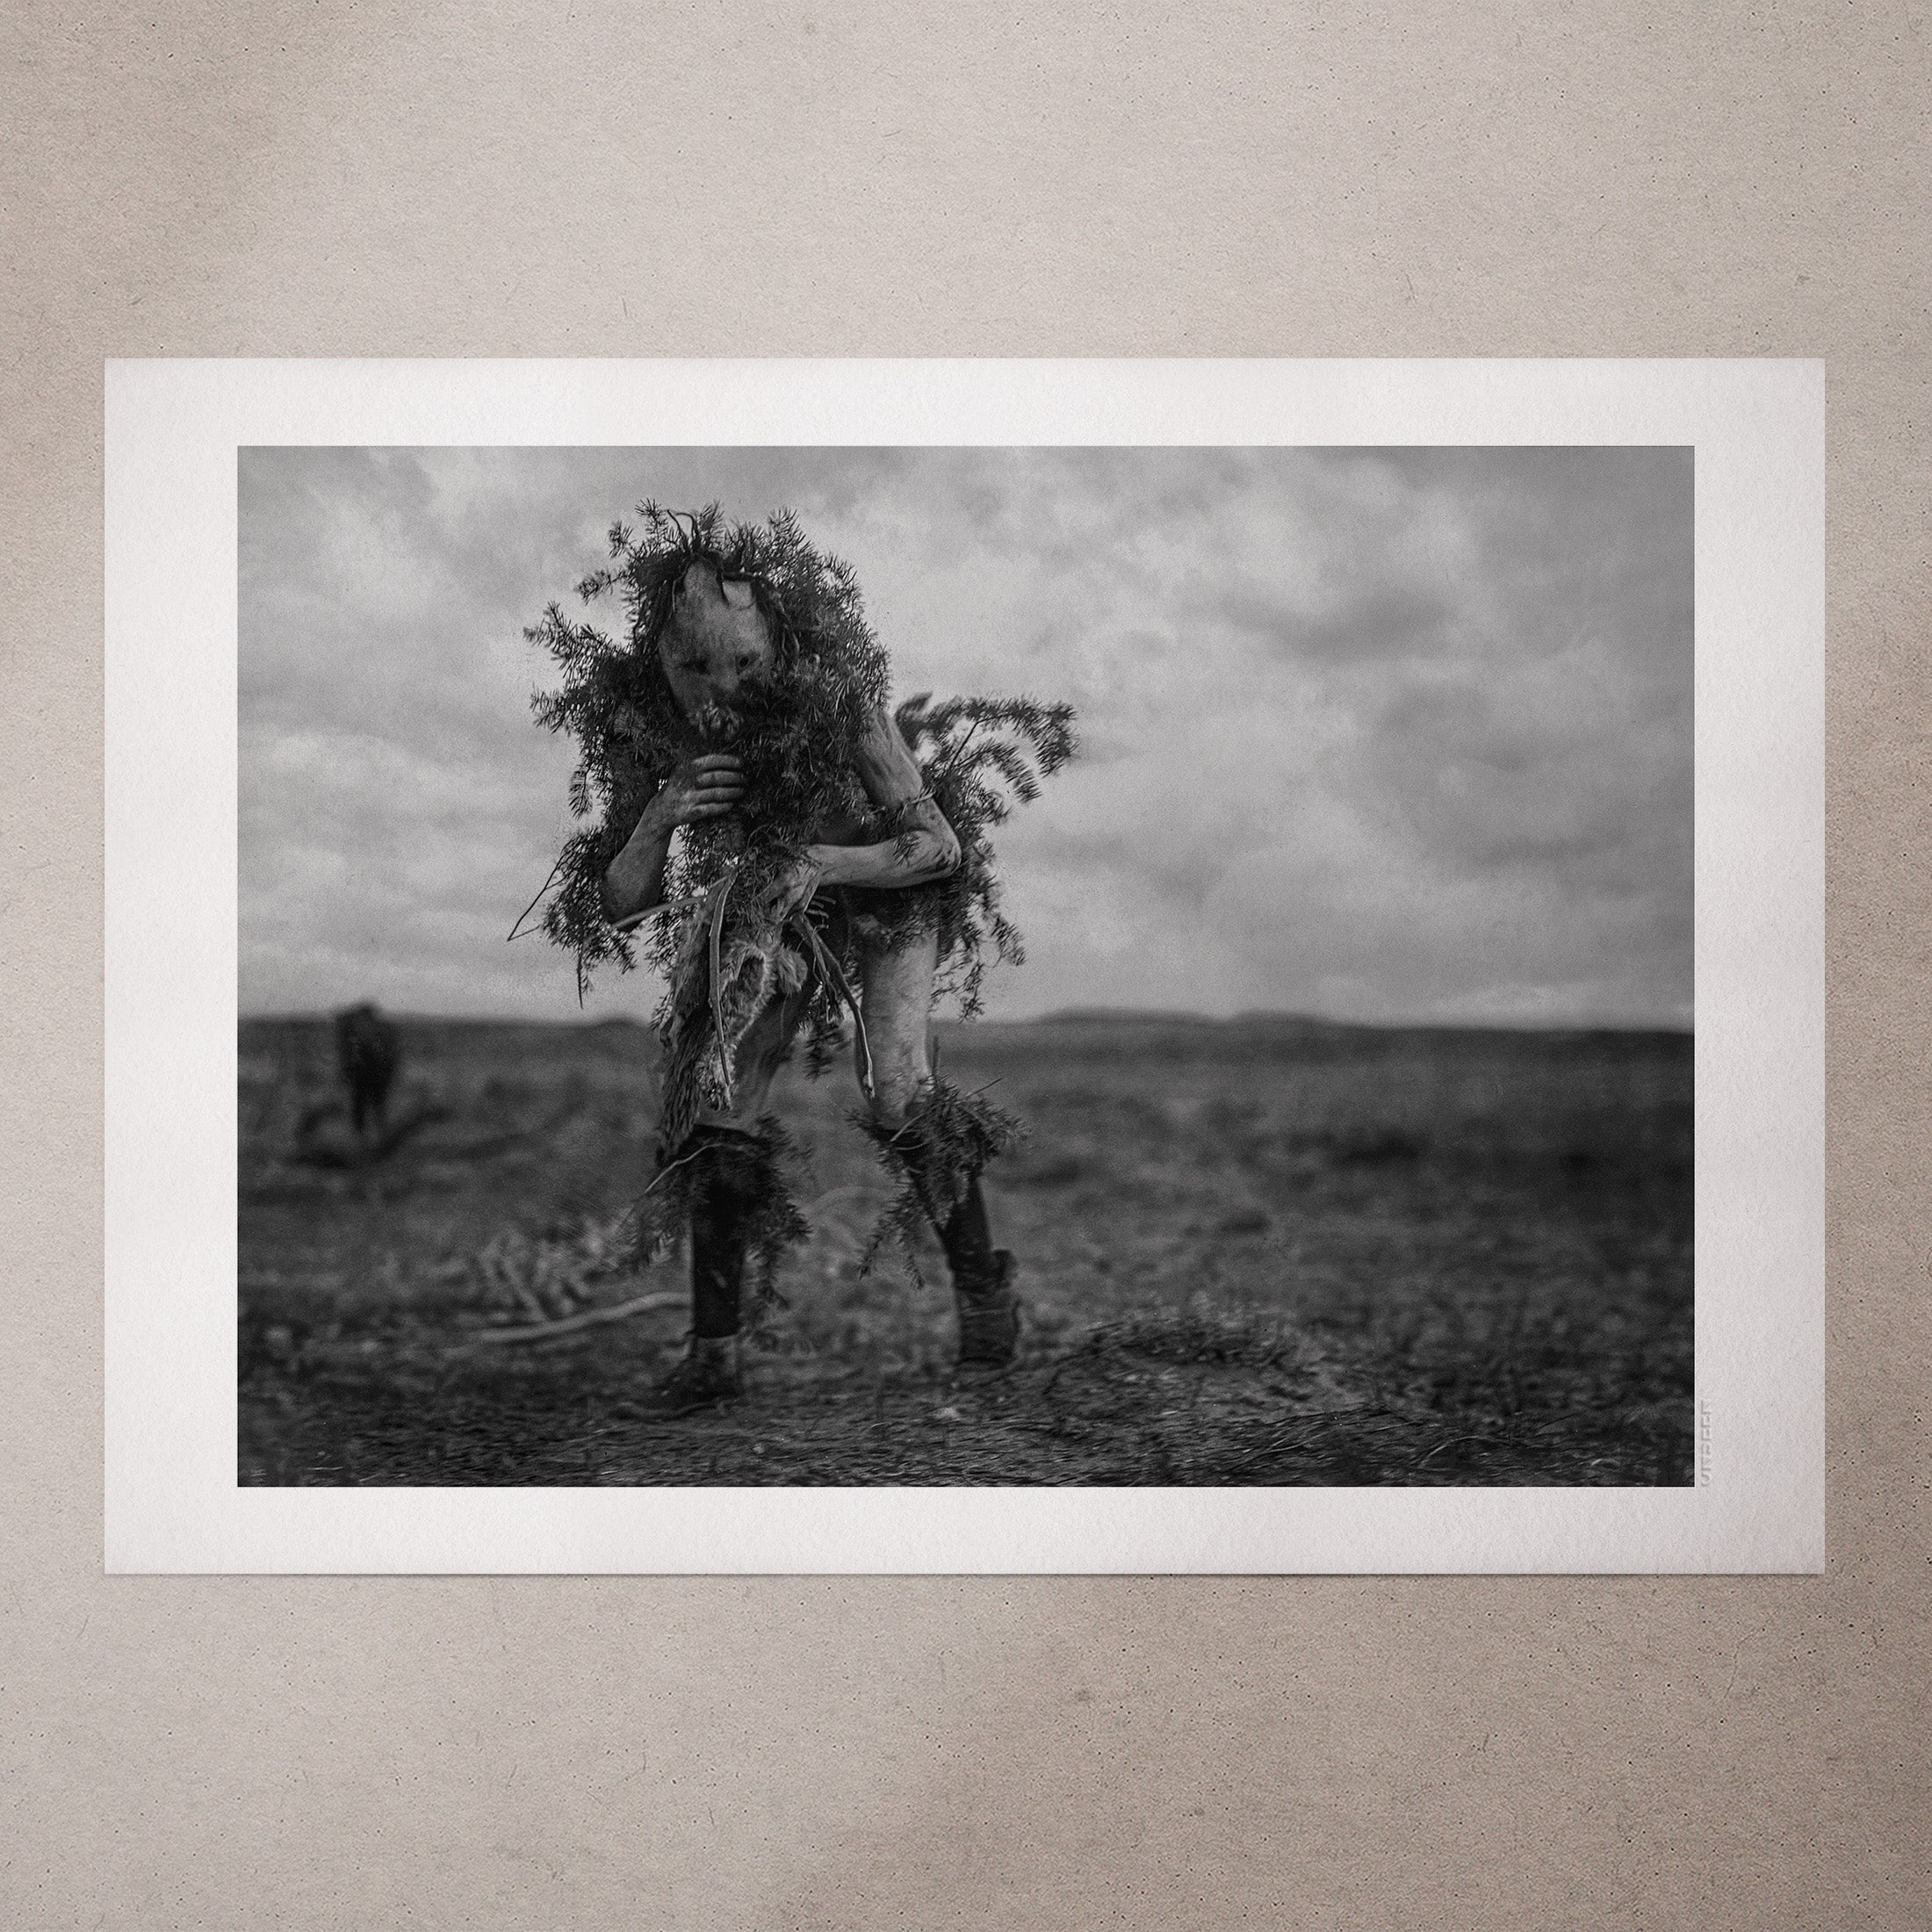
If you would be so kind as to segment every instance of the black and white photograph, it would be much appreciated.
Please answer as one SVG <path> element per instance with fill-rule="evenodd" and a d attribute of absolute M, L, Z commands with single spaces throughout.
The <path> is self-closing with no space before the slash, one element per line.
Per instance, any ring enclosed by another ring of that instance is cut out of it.
<path fill-rule="evenodd" d="M 16 51 L 9 331 L 11 1314 L 0 1922 L 95 1928 L 666 1928 L 679 1932 L 1834 1932 L 1928 1926 L 1923 1796 L 1932 1096 L 1927 426 L 1923 9 L 1690 9 L 259 8 L 26 9 Z"/>
<path fill-rule="evenodd" d="M 1693 453 L 1689 446 L 379 446 L 252 444 L 238 451 L 237 1479 L 242 1487 L 1681 1488 L 1694 1484 Z"/>

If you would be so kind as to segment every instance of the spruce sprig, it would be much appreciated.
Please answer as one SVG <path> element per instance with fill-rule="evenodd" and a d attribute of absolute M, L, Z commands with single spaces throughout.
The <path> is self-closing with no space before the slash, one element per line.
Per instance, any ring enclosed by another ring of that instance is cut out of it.
<path fill-rule="evenodd" d="M 537 722 L 573 739 L 580 757 L 568 789 L 573 816 L 588 822 L 568 836 L 555 869 L 541 924 L 551 941 L 574 955 L 580 999 L 600 965 L 631 970 L 642 954 L 667 983 L 655 1018 L 667 1051 L 667 1095 L 680 1134 L 716 1085 L 717 1017 L 730 1003 L 710 997 L 693 924 L 717 913 L 720 882 L 729 882 L 724 951 L 740 970 L 755 953 L 767 969 L 743 980 L 746 1001 L 801 968 L 780 934 L 760 927 L 782 876 L 830 818 L 843 818 L 875 840 L 911 835 L 906 811 L 877 812 L 856 782 L 854 755 L 870 716 L 887 701 L 890 670 L 848 564 L 813 546 L 789 510 L 758 524 L 728 523 L 716 502 L 693 514 L 645 502 L 635 523 L 611 524 L 607 560 L 575 587 L 587 605 L 615 596 L 624 616 L 616 637 L 551 604 L 525 634 L 551 655 L 559 681 L 531 699 Z M 1024 956 L 1020 933 L 1003 914 L 990 833 L 1075 752 L 1071 709 L 1025 698 L 934 700 L 924 693 L 900 705 L 895 717 L 962 849 L 961 865 L 947 877 L 912 888 L 847 892 L 849 919 L 836 923 L 847 977 L 857 977 L 860 943 L 933 932 L 939 940 L 939 995 L 955 998 L 962 1019 L 978 1013 L 988 955 L 1016 963 Z M 730 817 L 685 828 L 666 870 L 666 915 L 632 934 L 616 933 L 602 911 L 602 878 L 652 797 L 684 759 L 708 747 L 704 731 L 681 713 L 666 681 L 658 649 L 676 583 L 696 563 L 750 584 L 775 640 L 775 672 L 761 691 L 746 695 L 730 746 L 746 765 L 746 799 Z M 815 970 L 804 1033 L 812 1071 L 823 1070 L 842 1037 L 845 1018 L 832 974 Z"/>

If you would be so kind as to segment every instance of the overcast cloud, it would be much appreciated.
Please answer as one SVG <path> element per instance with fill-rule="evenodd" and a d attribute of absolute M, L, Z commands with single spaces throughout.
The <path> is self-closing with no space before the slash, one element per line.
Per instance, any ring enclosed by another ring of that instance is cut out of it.
<path fill-rule="evenodd" d="M 566 835 L 571 747 L 533 724 L 528 700 L 549 668 L 522 629 L 604 556 L 604 530 L 644 497 L 753 518 L 789 504 L 813 537 L 854 564 L 903 696 L 921 690 L 1064 697 L 1079 711 L 1083 753 L 998 838 L 1008 909 L 1027 934 L 1027 963 L 989 976 L 988 1012 L 1014 1017 L 1075 1006 L 1291 1010 L 1344 1019 L 1690 1024 L 1691 990 L 1691 456 L 1690 451 L 804 450 L 294 451 L 244 451 L 241 481 L 241 1001 L 244 1013 L 314 1011 L 369 997 L 400 1012 L 576 1018 L 573 968 L 541 939 L 504 941 Z M 592 988 L 588 1014 L 646 1013 L 659 991 L 646 975 L 604 973 Z"/>

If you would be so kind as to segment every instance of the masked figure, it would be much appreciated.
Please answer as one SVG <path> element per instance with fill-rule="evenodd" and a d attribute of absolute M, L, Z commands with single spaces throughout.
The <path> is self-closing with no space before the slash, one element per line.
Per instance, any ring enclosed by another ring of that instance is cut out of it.
<path fill-rule="evenodd" d="M 566 845 L 545 926 L 588 967 L 609 956 L 628 966 L 640 936 L 669 983 L 659 1019 L 664 1082 L 657 1171 L 640 1208 L 645 1249 L 688 1235 L 693 1294 L 690 1348 L 660 1397 L 674 1411 L 736 1396 L 747 1294 L 769 1287 L 778 1257 L 808 1230 L 784 1179 L 785 1135 L 766 1110 L 773 1078 L 802 1039 L 820 1071 L 849 1027 L 868 1129 L 900 1190 L 880 1229 L 910 1244 L 922 1217 L 936 1230 L 953 1278 L 962 1369 L 995 1369 L 1013 1359 L 1020 1327 L 1013 1255 L 993 1245 L 980 1175 L 1018 1123 L 933 1076 L 926 1043 L 934 1000 L 948 990 L 975 1011 L 984 947 L 1017 959 L 1017 936 L 1000 915 L 985 830 L 1011 810 L 1000 784 L 1034 797 L 1029 753 L 1049 772 L 1072 752 L 1067 708 L 985 700 L 887 707 L 885 658 L 868 628 L 849 571 L 814 550 L 788 515 L 761 526 L 725 526 L 715 508 L 687 519 L 645 506 L 640 531 L 613 530 L 614 566 L 580 587 L 589 598 L 620 587 L 631 613 L 627 647 L 551 611 L 532 632 L 564 666 L 565 688 L 538 698 L 539 718 L 575 736 L 584 757 L 573 801 L 586 818 L 602 797 L 602 823 Z"/>

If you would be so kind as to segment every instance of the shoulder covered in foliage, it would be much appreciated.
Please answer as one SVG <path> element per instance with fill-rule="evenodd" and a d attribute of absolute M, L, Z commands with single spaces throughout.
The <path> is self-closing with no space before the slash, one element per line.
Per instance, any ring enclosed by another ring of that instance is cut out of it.
<path fill-rule="evenodd" d="M 693 515 L 644 504 L 637 525 L 611 527 L 609 562 L 576 587 L 587 605 L 616 595 L 624 618 L 615 637 L 551 605 L 527 634 L 555 660 L 560 681 L 532 700 L 538 722 L 573 739 L 580 756 L 569 792 L 573 816 L 587 822 L 569 838 L 553 871 L 542 926 L 551 940 L 575 955 L 580 991 L 598 964 L 635 965 L 634 942 L 604 917 L 601 882 L 652 797 L 685 758 L 721 743 L 683 716 L 670 691 L 657 650 L 677 581 L 697 562 L 750 585 L 774 639 L 775 667 L 768 685 L 741 709 L 727 742 L 746 768 L 746 798 L 731 816 L 686 828 L 665 878 L 666 912 L 645 928 L 645 954 L 669 980 L 691 953 L 686 930 L 711 889 L 729 873 L 750 885 L 789 863 L 837 818 L 878 842 L 910 833 L 904 811 L 881 811 L 860 789 L 854 756 L 869 721 L 888 701 L 889 660 L 869 624 L 851 567 L 811 545 L 789 511 L 760 524 L 728 524 L 716 504 Z M 1073 717 L 1069 706 L 1016 697 L 935 700 L 924 694 L 899 705 L 894 717 L 962 850 L 953 873 L 919 886 L 849 892 L 850 926 L 887 934 L 936 932 L 941 953 L 940 991 L 956 999 L 963 1017 L 977 1013 L 988 955 L 1018 962 L 1021 936 L 1002 912 L 990 833 L 1074 753 Z M 814 1042 L 836 1032 L 841 1021 L 833 986 L 822 983 Z"/>

